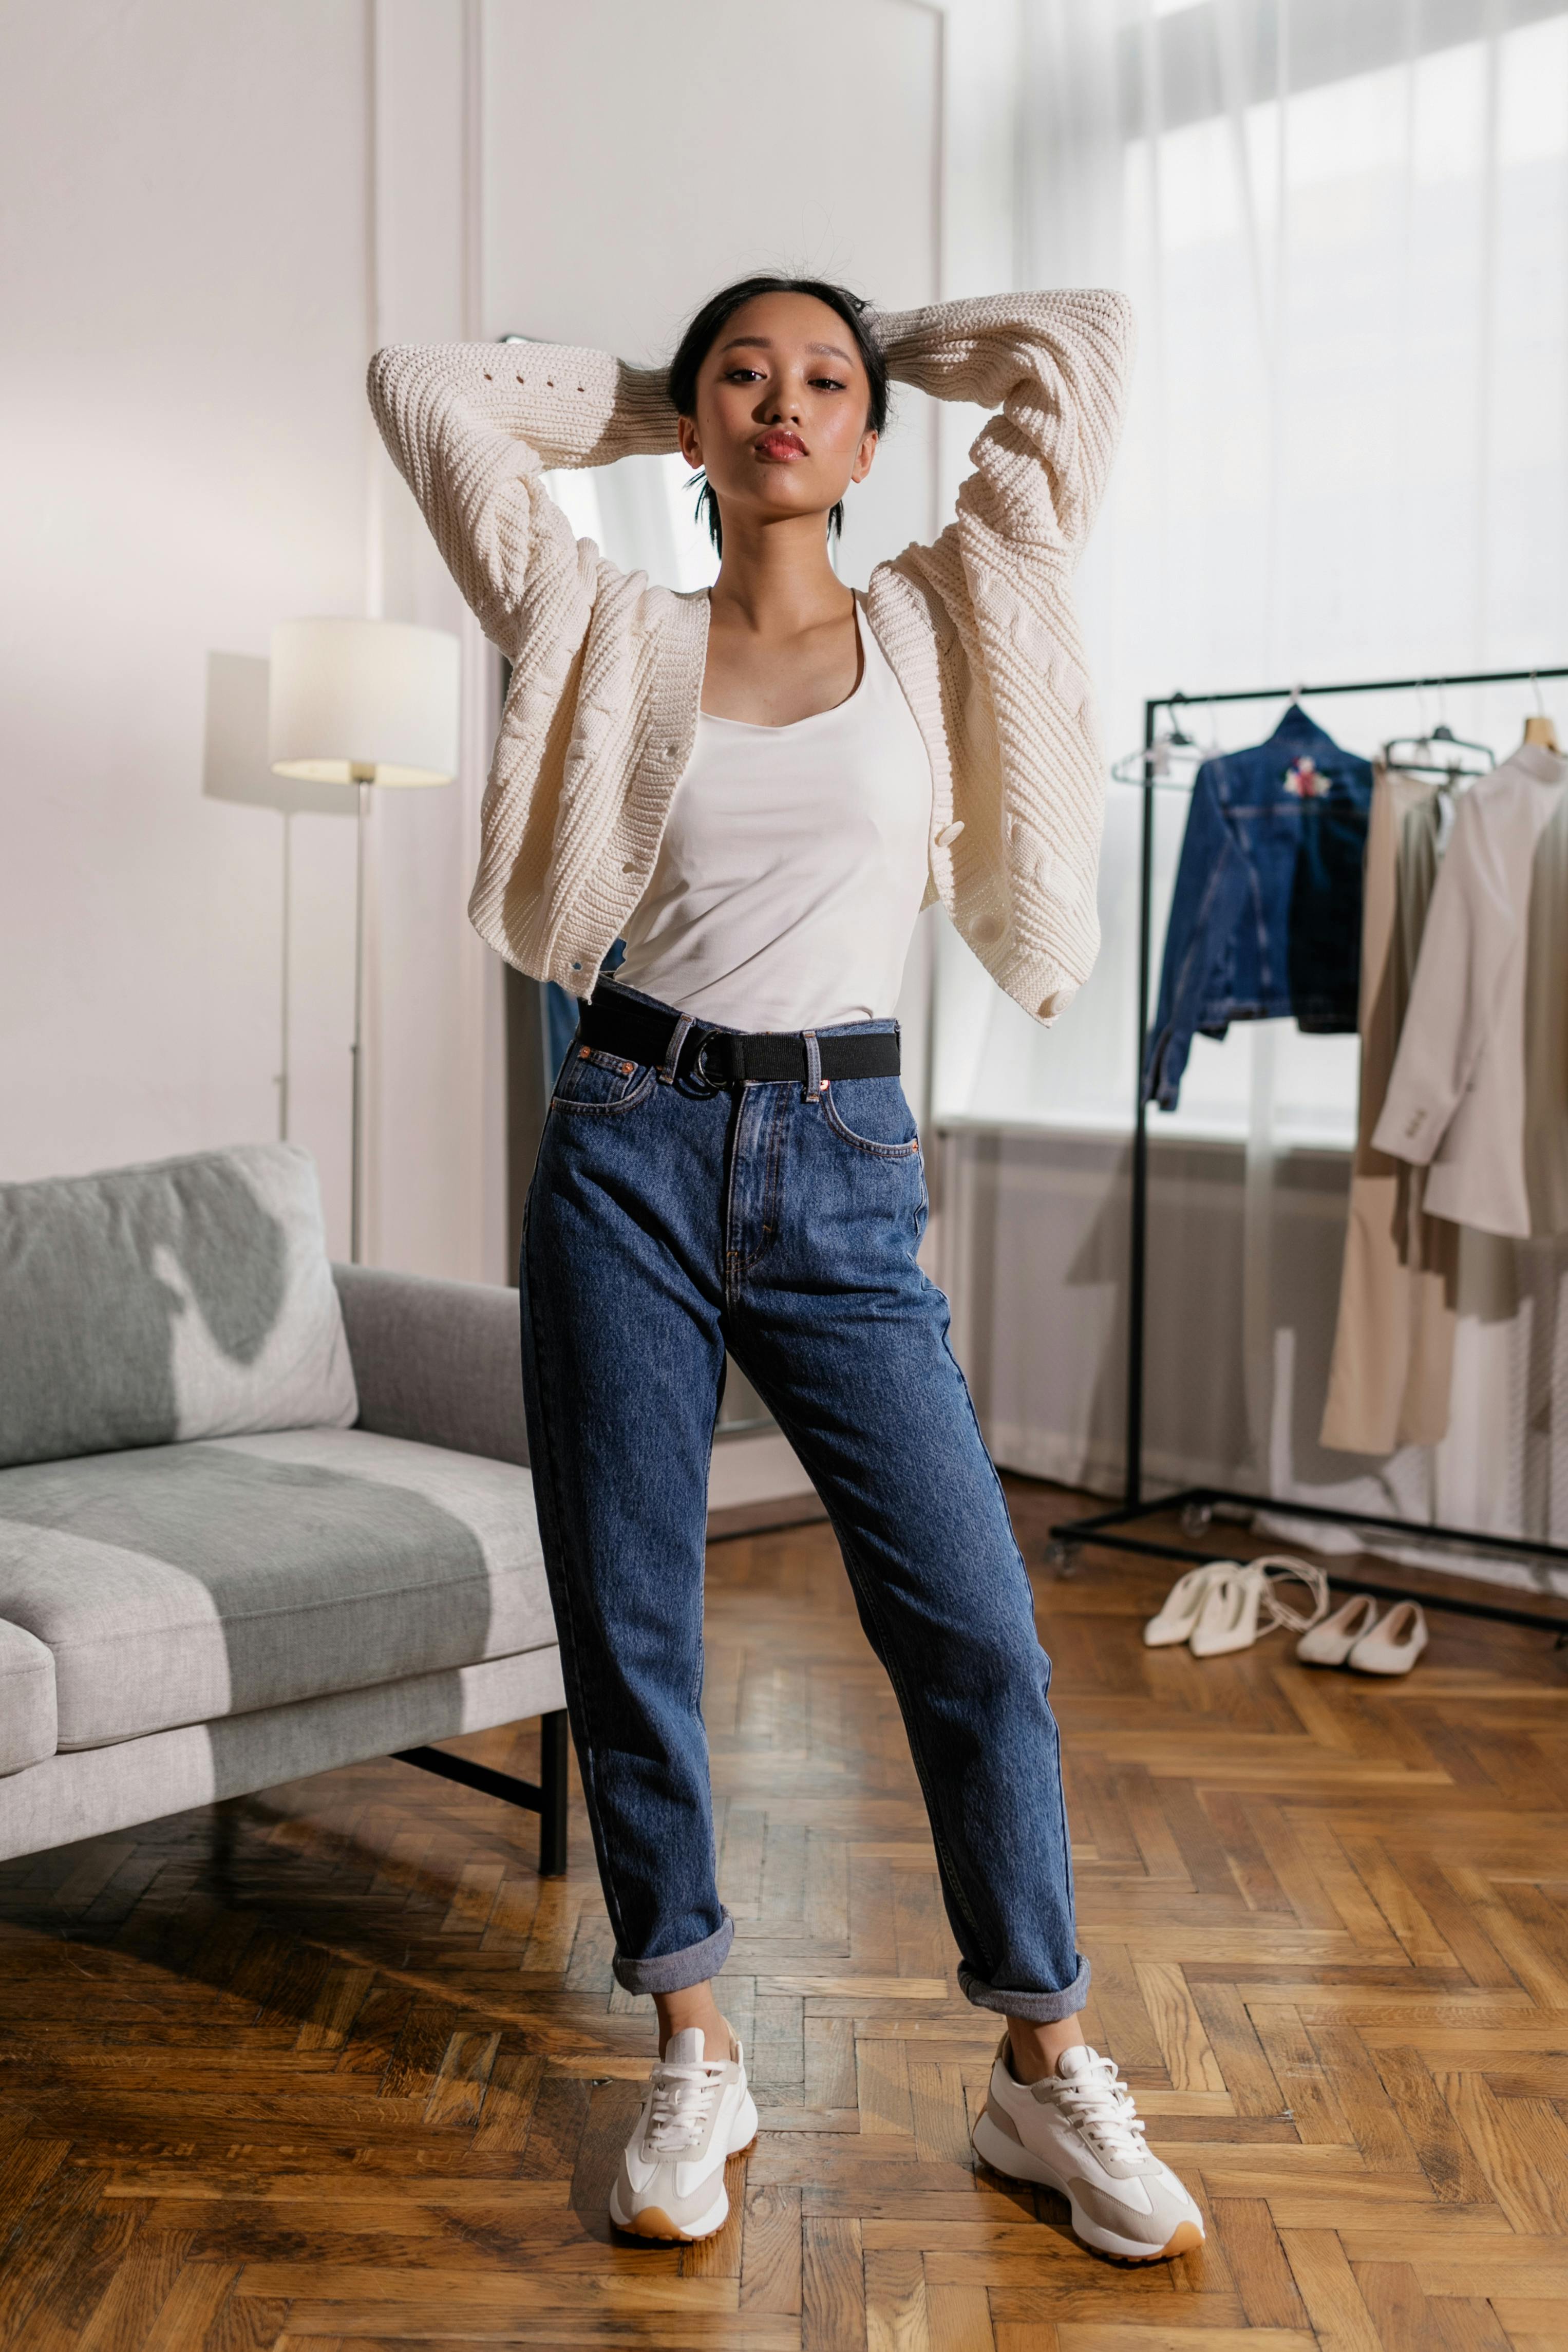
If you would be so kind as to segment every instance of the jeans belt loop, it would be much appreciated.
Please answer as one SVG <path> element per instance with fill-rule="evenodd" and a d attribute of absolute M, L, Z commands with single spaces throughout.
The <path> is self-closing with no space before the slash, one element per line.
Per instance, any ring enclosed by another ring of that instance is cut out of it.
<path fill-rule="evenodd" d="M 807 1029 L 802 1034 L 806 1048 L 807 1068 L 804 1099 L 810 1101 L 819 1101 L 823 1085 L 821 1064 L 821 1055 L 817 1034 L 813 1029 Z"/>
<path fill-rule="evenodd" d="M 681 1014 L 674 1027 L 664 1061 L 659 1066 L 657 1075 L 660 1084 L 671 1084 L 674 1081 L 681 1054 L 688 1035 L 695 1024 L 695 1016 Z"/>

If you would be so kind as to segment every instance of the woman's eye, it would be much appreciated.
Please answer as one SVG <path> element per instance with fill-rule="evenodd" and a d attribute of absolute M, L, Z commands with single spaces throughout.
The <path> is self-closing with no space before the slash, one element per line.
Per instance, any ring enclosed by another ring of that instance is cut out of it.
<path fill-rule="evenodd" d="M 810 380 L 814 387 L 833 390 L 842 390 L 846 388 L 842 381 L 830 377 L 821 377 Z"/>

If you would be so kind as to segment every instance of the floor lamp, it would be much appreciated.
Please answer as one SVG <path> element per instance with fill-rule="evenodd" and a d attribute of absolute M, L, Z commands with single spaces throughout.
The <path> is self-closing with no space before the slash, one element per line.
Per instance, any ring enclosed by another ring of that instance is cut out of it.
<path fill-rule="evenodd" d="M 350 618 L 311 618 L 278 623 L 272 631 L 269 694 L 269 761 L 273 772 L 301 781 L 349 785 L 358 792 L 357 823 L 354 1022 L 352 1045 L 350 1258 L 361 1262 L 362 1234 L 364 927 L 366 828 L 371 786 L 424 786 L 448 782 L 457 772 L 459 730 L 459 641 L 449 633 L 402 623 Z"/>

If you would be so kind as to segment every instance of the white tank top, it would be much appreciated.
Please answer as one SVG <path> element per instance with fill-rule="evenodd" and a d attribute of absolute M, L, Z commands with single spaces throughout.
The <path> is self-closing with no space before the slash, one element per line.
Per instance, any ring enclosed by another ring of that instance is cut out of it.
<path fill-rule="evenodd" d="M 933 790 L 928 756 L 914 716 L 856 599 L 862 675 L 844 703 L 787 726 L 767 727 L 700 713 L 693 755 L 676 788 L 650 885 L 624 929 L 628 953 L 614 978 L 697 1017 L 747 1031 L 813 1028 L 892 1014 L 927 878 Z"/>

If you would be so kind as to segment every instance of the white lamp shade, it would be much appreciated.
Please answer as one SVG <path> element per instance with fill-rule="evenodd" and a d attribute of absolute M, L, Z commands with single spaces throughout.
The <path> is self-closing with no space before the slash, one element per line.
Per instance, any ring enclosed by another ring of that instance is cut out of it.
<path fill-rule="evenodd" d="M 457 637 L 446 632 L 397 622 L 350 618 L 308 618 L 276 624 L 272 631 L 269 699 L 269 762 L 274 772 L 304 781 L 331 783 L 371 782 L 383 785 L 427 785 L 450 782 L 458 770 L 460 648 Z"/>

